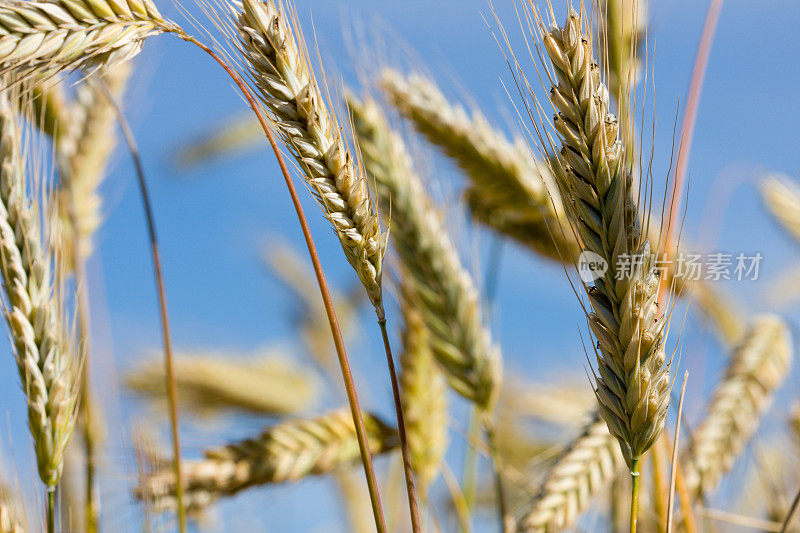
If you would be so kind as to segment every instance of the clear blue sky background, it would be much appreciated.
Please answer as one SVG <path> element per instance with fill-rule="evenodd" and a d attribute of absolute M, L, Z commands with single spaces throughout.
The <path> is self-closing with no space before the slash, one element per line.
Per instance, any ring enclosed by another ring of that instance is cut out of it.
<path fill-rule="evenodd" d="M 173 154 L 183 145 L 245 110 L 227 77 L 201 52 L 172 37 L 151 38 L 140 57 L 127 107 L 148 173 L 161 243 L 175 345 L 180 348 L 248 350 L 276 342 L 291 342 L 287 293 L 266 273 L 258 254 L 267 238 L 282 238 L 302 250 L 300 230 L 273 157 L 265 148 L 187 172 L 175 168 Z M 685 239 L 731 253 L 760 251 L 764 256 L 761 282 L 731 283 L 725 286 L 753 310 L 767 310 L 763 291 L 783 268 L 800 260 L 800 248 L 777 231 L 762 209 L 752 184 L 759 173 L 769 169 L 800 178 L 797 125 L 800 120 L 799 76 L 796 51 L 800 45 L 800 4 L 792 0 L 758 1 L 729 0 L 724 6 L 708 69 L 690 165 L 691 182 Z M 448 96 L 479 105 L 492 122 L 511 132 L 517 124 L 500 80 L 511 80 L 504 59 L 484 21 L 492 16 L 485 0 L 445 0 L 437 1 L 297 0 L 298 17 L 308 37 L 315 31 L 329 78 L 338 86 L 359 87 L 359 71 L 374 63 L 377 53 L 406 68 L 411 65 L 433 74 Z M 129 451 L 131 420 L 147 413 L 136 402 L 120 409 L 118 374 L 146 357 L 161 341 L 143 215 L 128 154 L 119 151 L 103 189 L 105 221 L 98 238 L 98 249 L 89 266 L 94 311 L 98 384 L 105 398 L 111 449 L 103 469 L 110 483 L 104 510 L 110 531 L 131 530 L 138 509 L 124 503 L 137 468 Z M 585 360 L 577 331 L 582 325 L 581 313 L 562 271 L 511 245 L 505 247 L 492 328 L 504 351 L 506 370 L 536 381 L 569 373 L 582 378 Z M 655 180 L 663 186 L 678 101 L 684 99 L 707 2 L 670 0 L 651 3 L 650 41 L 656 79 Z M 340 526 L 328 483 L 313 480 L 293 487 L 258 490 L 221 507 L 225 521 L 252 531 L 327 531 Z M 3 450 L 32 502 L 35 473 L 12 354 L 0 359 L 0 410 L 4 417 Z M 391 417 L 390 389 L 371 315 L 364 310 L 364 337 L 350 349 L 365 406 Z M 723 353 L 691 312 L 682 343 L 684 365 L 695 372 L 689 386 L 689 415 L 699 416 L 702 398 L 719 372 Z M 334 285 L 349 287 L 355 278 L 311 197 L 300 189 L 327 274 Z M 425 155 L 433 189 L 452 199 L 463 182 L 451 165 L 431 151 Z M 245 419 L 220 436 L 188 428 L 184 446 L 189 457 L 221 439 L 249 435 L 261 424 Z M 454 224 L 466 257 L 485 265 L 486 234 L 472 235 L 463 222 Z M 493 5 L 520 51 L 522 43 L 512 0 L 499 0 Z M 458 435 L 466 424 L 463 406 L 456 406 L 454 427 Z M 377 36 L 348 37 L 365 25 L 378 27 Z M 460 464 L 462 447 L 457 436 L 450 462 Z M 173 5 L 159 4 L 164 14 L 182 20 Z M 796 394 L 797 380 L 792 378 L 787 389 Z M 788 308 L 787 316 L 796 317 L 797 308 Z"/>

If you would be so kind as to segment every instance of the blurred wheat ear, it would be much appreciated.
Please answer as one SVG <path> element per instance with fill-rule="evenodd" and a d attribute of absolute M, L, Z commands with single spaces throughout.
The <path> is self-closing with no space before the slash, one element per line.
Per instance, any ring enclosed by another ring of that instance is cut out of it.
<path fill-rule="evenodd" d="M 560 195 L 547 164 L 533 158 L 524 140 L 509 141 L 502 132 L 493 129 L 479 111 L 468 113 L 462 106 L 450 104 L 434 83 L 419 75 L 402 76 L 399 72 L 387 68 L 382 74 L 382 86 L 393 106 L 401 112 L 428 141 L 438 147 L 462 169 L 470 182 L 464 195 L 473 218 L 493 229 L 518 241 L 544 257 L 572 262 L 579 252 L 579 247 L 572 233 L 561 231 L 566 222 Z"/>
<path fill-rule="evenodd" d="M 432 336 L 433 353 L 444 371 L 452 388 L 478 406 L 487 414 L 492 412 L 499 393 L 502 376 L 500 351 L 491 343 L 491 337 L 484 324 L 477 292 L 470 276 L 463 268 L 457 252 L 440 220 L 432 203 L 414 170 L 402 139 L 390 129 L 376 102 L 372 101 L 359 102 L 354 96 L 348 100 L 365 168 L 374 184 L 381 208 L 386 213 L 391 213 L 390 230 L 393 243 L 409 288 L 418 302 L 424 321 Z"/>
<path fill-rule="evenodd" d="M 693 433 L 690 444 L 691 450 L 686 459 L 686 480 L 689 490 L 696 496 L 710 493 L 719 483 L 723 475 L 728 472 L 743 450 L 746 443 L 754 434 L 760 421 L 770 404 L 774 392 L 787 376 L 792 353 L 792 342 L 787 324 L 777 316 L 768 315 L 755 318 L 734 352 L 724 376 L 716 388 L 708 406 L 706 416 Z"/>
<path fill-rule="evenodd" d="M 233 495 L 252 486 L 297 481 L 310 476 L 328 474 L 339 468 L 358 463 L 359 447 L 352 418 L 346 408 L 312 419 L 300 419 L 283 422 L 267 429 L 257 437 L 206 451 L 204 460 L 185 462 L 183 466 L 187 509 L 202 507 L 220 497 Z M 156 509 L 174 508 L 174 472 L 167 468 L 146 477 L 136 491 L 136 496 L 152 503 Z M 389 452 L 399 445 L 396 432 L 377 417 L 364 413 L 364 420 L 371 449 L 376 453 Z"/>
<path fill-rule="evenodd" d="M 267 353 L 249 357 L 233 357 L 224 354 L 192 353 L 176 354 L 174 369 L 180 401 L 192 411 L 202 414 L 241 411 L 262 415 L 275 416 L 300 413 L 312 406 L 316 399 L 316 388 L 311 370 L 275 353 Z M 140 367 L 127 376 L 127 386 L 140 394 L 163 400 L 165 392 L 163 363 L 155 360 Z"/>

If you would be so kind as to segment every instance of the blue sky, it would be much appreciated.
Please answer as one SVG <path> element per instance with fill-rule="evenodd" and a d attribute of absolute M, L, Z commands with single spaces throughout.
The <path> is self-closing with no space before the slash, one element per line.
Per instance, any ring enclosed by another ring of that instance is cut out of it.
<path fill-rule="evenodd" d="M 180 147 L 246 109 L 224 73 L 203 53 L 169 36 L 150 39 L 139 59 L 127 107 L 148 174 L 161 243 L 175 346 L 246 351 L 275 342 L 291 342 L 287 293 L 267 275 L 259 256 L 269 239 L 283 239 L 303 251 L 300 230 L 275 161 L 266 148 L 185 171 L 176 168 L 173 157 Z M 710 250 L 760 252 L 765 256 L 760 282 L 729 283 L 725 286 L 753 310 L 769 309 L 762 295 L 770 279 L 800 258 L 800 247 L 776 230 L 762 209 L 752 183 L 762 171 L 778 171 L 800 179 L 797 125 L 800 120 L 796 50 L 800 44 L 800 4 L 791 0 L 754 2 L 730 0 L 724 6 L 710 60 L 689 167 L 691 178 L 685 240 L 707 243 Z M 449 97 L 478 105 L 492 122 L 510 132 L 519 128 L 501 81 L 510 82 L 509 71 L 484 19 L 495 25 L 485 0 L 444 0 L 440 1 L 296 0 L 297 13 L 307 37 L 316 36 L 329 79 L 335 87 L 359 88 L 369 67 L 381 59 L 404 69 L 415 68 L 434 76 Z M 129 158 L 119 149 L 103 189 L 105 222 L 98 235 L 98 251 L 90 262 L 98 380 L 110 422 L 111 457 L 119 457 L 130 438 L 128 426 L 140 410 L 135 403 L 119 408 L 118 375 L 160 345 L 157 306 L 142 211 Z M 509 243 L 504 249 L 492 329 L 503 347 L 506 369 L 536 381 L 567 372 L 583 376 L 585 360 L 577 332 L 582 325 L 580 309 L 560 268 L 543 262 Z M 650 52 L 655 71 L 655 181 L 663 186 L 679 100 L 684 101 L 707 2 L 668 0 L 651 5 Z M 334 501 L 325 482 L 311 481 L 289 488 L 261 490 L 223 507 L 225 519 L 236 520 L 241 507 L 259 518 L 259 531 L 324 530 L 336 523 Z M 390 394 L 372 316 L 364 312 L 364 336 L 349 350 L 361 385 L 366 385 L 362 402 L 391 419 Z M 682 346 L 685 366 L 695 371 L 688 390 L 695 416 L 722 363 L 722 352 L 695 318 L 686 323 Z M 18 382 L 10 352 L 0 360 L 0 398 L 13 442 L 15 468 L 27 490 L 34 477 Z M 349 287 L 356 279 L 311 197 L 301 188 L 304 204 L 329 279 L 335 285 Z M 426 148 L 422 153 L 432 187 L 443 198 L 455 198 L 463 181 L 450 163 Z M 484 265 L 488 240 L 481 231 L 474 235 L 459 216 L 451 217 L 465 257 Z M 125 465 L 104 466 L 113 485 L 106 511 L 126 498 L 126 484 L 136 469 L 129 455 Z M 518 49 L 523 45 L 512 0 L 498 0 L 493 6 Z M 191 430 L 184 443 L 189 456 L 215 440 Z M 237 436 L 250 434 L 259 424 L 247 419 L 232 430 Z M 161 4 L 164 14 L 182 20 L 173 5 Z M 461 445 L 456 443 L 450 460 L 460 465 Z M 112 515 L 108 523 L 125 530 L 125 522 Z M 312 514 L 306 508 L 311 497 L 321 506 Z M 783 310 L 790 318 L 797 318 L 797 307 Z M 129 519 L 136 511 L 128 507 L 120 515 Z M 796 377 L 787 388 L 797 393 Z M 463 418 L 453 423 L 458 429 L 467 423 Z"/>

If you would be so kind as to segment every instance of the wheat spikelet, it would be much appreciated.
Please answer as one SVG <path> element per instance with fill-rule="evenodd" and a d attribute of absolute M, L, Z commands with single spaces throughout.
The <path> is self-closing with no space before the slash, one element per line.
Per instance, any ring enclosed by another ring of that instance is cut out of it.
<path fill-rule="evenodd" d="M 255 438 L 206 451 L 204 460 L 184 462 L 183 475 L 189 507 L 208 503 L 219 497 L 233 495 L 252 486 L 293 482 L 311 476 L 326 474 L 356 462 L 359 457 L 359 449 L 351 414 L 346 408 L 313 419 L 287 421 L 271 427 Z M 146 478 L 138 490 L 138 496 L 154 503 L 156 508 L 162 509 L 174 506 L 174 473 L 168 468 Z M 398 445 L 396 432 L 375 416 L 364 412 L 364 421 L 371 450 L 376 454 L 390 451 Z"/>
<path fill-rule="evenodd" d="M 249 357 L 231 357 L 225 354 L 206 353 L 197 354 L 185 353 L 176 355 L 174 362 L 174 372 L 181 402 L 194 411 L 205 414 L 232 409 L 267 415 L 281 415 L 302 412 L 315 402 L 316 387 L 309 375 L 309 369 L 303 369 L 289 360 L 269 352 Z M 141 394 L 162 399 L 165 393 L 163 362 L 154 360 L 142 366 L 128 376 L 126 381 L 129 388 Z"/>
<path fill-rule="evenodd" d="M 717 387 L 710 401 L 706 417 L 693 433 L 691 454 L 687 455 L 686 482 L 692 494 L 697 495 L 710 492 L 718 485 L 723 475 L 728 472 L 748 441 L 755 432 L 762 416 L 770 404 L 772 395 L 788 374 L 792 351 L 789 330 L 784 321 L 776 316 L 767 315 L 755 319 L 734 353 L 724 377 Z"/>
<path fill-rule="evenodd" d="M 406 279 L 419 302 L 425 323 L 431 333 L 433 353 L 448 378 L 451 387 L 486 411 L 491 411 L 499 393 L 501 378 L 501 356 L 484 325 L 477 292 L 469 275 L 462 267 L 458 255 L 418 177 L 414 172 L 401 138 L 392 132 L 374 101 L 362 103 L 350 98 L 349 103 L 365 167 L 374 183 L 381 207 L 392 214 L 391 233 Z"/>
<path fill-rule="evenodd" d="M 494 129 L 478 111 L 469 114 L 462 106 L 450 104 L 434 83 L 419 75 L 403 76 L 396 71 L 387 69 L 382 76 L 383 87 L 391 103 L 430 141 L 456 162 L 470 180 L 465 196 L 472 216 L 484 224 L 518 241 L 543 256 L 557 260 L 565 257 L 572 260 L 580 251 L 571 232 L 561 232 L 563 224 L 563 211 L 560 198 L 546 163 L 534 161 L 524 141 L 519 139 L 512 143 L 500 132 Z"/>
<path fill-rule="evenodd" d="M 598 66 L 592 60 L 591 37 L 585 30 L 585 17 L 571 10 L 563 29 L 553 22 L 549 30 L 540 25 L 542 42 L 553 67 L 555 84 L 550 91 L 550 99 L 557 112 L 552 122 L 562 141 L 561 156 L 552 166 L 566 199 L 565 204 L 573 227 L 585 252 L 597 254 L 608 266 L 607 271 L 591 285 L 586 286 L 592 310 L 588 316 L 591 329 L 598 342 L 598 373 L 596 391 L 602 416 L 608 424 L 610 432 L 618 438 L 627 463 L 631 465 L 649 448 L 661 432 L 669 403 L 669 367 L 665 363 L 663 338 L 666 321 L 659 311 L 657 301 L 659 282 L 649 241 L 643 231 L 634 200 L 630 174 L 624 166 L 625 151 L 620 141 L 617 120 L 609 111 L 608 91 L 602 82 Z M 632 268 L 624 270 L 625 257 Z"/>
<path fill-rule="evenodd" d="M 448 412 L 446 383 L 437 366 L 432 352 L 430 335 L 418 306 L 411 295 L 407 295 L 403 298 L 402 307 L 404 326 L 402 337 L 403 349 L 400 360 L 401 369 L 400 386 L 412 468 L 416 476 L 421 500 L 425 501 L 427 489 L 437 474 L 439 466 L 447 449 Z"/>
<path fill-rule="evenodd" d="M 59 300 L 56 295 L 52 267 L 55 263 L 52 252 L 43 236 L 38 204 L 26 198 L 27 185 L 26 172 L 20 145 L 21 136 L 6 92 L 0 99 L 0 269 L 6 296 L 3 307 L 13 343 L 23 390 L 27 396 L 29 425 L 33 437 L 40 477 L 46 486 L 54 490 L 61 475 L 63 456 L 74 426 L 77 395 L 76 387 L 77 377 L 76 358 L 72 353 L 62 329 Z"/>
<path fill-rule="evenodd" d="M 522 502 L 517 511 L 517 530 L 542 533 L 558 531 L 572 526 L 579 516 L 584 511 L 598 491 L 602 490 L 618 473 L 624 462 L 616 440 L 609 432 L 605 423 L 597 413 L 585 426 L 580 436 L 573 441 L 547 474 L 533 498 Z"/>
<path fill-rule="evenodd" d="M 244 0 L 236 21 L 240 41 L 237 46 L 250 64 L 250 73 L 265 105 L 270 112 L 284 143 L 298 162 L 304 177 L 338 236 L 346 256 L 365 288 L 379 316 L 383 316 L 381 285 L 381 271 L 386 242 L 369 196 L 365 180 L 346 146 L 341 126 L 324 99 L 310 66 L 301 34 L 296 34 L 284 11 L 271 0 Z"/>
<path fill-rule="evenodd" d="M 116 145 L 116 114 L 112 103 L 107 100 L 103 83 L 107 85 L 109 91 L 116 99 L 124 91 L 131 68 L 126 64 L 119 64 L 112 67 L 99 70 L 78 88 L 75 103 L 70 107 L 65 134 L 56 140 L 61 177 L 59 196 L 59 210 L 62 232 L 65 242 L 62 249 L 70 251 L 77 245 L 83 259 L 91 255 L 93 247 L 92 238 L 101 222 L 101 211 L 102 201 L 98 189 L 104 177 L 108 160 Z M 72 264 L 72 258 L 68 255 L 66 264 Z"/>
<path fill-rule="evenodd" d="M 163 18 L 150 0 L 67 0 L 39 1 L 4 0 L 0 7 L 0 70 L 4 73 L 15 71 L 26 73 L 36 71 L 40 73 L 101 65 L 111 65 L 126 61 L 137 54 L 148 36 L 168 31 L 176 31 L 178 27 Z"/>

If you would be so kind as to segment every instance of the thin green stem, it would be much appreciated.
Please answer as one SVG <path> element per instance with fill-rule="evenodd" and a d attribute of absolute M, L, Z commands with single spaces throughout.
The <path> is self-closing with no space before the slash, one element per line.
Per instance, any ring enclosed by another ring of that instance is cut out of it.
<path fill-rule="evenodd" d="M 640 457 L 632 460 L 631 471 L 632 481 L 631 504 L 630 529 L 630 533 L 636 533 L 637 529 L 637 521 L 639 506 L 639 465 Z"/>
<path fill-rule="evenodd" d="M 46 521 L 47 533 L 55 533 L 55 487 L 47 487 L 47 498 Z"/>
<path fill-rule="evenodd" d="M 508 523 L 509 516 L 507 510 L 503 477 L 503 467 L 493 423 L 490 421 L 485 421 L 484 426 L 495 479 L 495 491 L 498 508 L 500 531 L 505 532 L 509 530 Z"/>
<path fill-rule="evenodd" d="M 406 431 L 405 422 L 397 377 L 388 335 L 385 316 L 381 310 L 379 314 L 378 323 L 380 327 L 382 336 L 390 374 L 399 433 L 405 478 L 410 511 L 412 531 L 415 533 L 420 533 L 421 529 L 415 484 L 410 459 L 410 455 Z"/>
<path fill-rule="evenodd" d="M 197 46 L 212 57 L 228 74 L 240 90 L 258 119 L 278 162 L 298 218 L 309 253 L 320 290 L 333 338 L 355 427 L 375 520 L 378 533 L 386 533 L 386 527 L 366 432 L 340 328 L 330 293 L 311 233 L 301 204 L 286 164 L 272 132 L 251 91 L 240 75 L 236 72 L 213 50 L 193 37 L 176 28 L 166 29 L 180 38 Z"/>
<path fill-rule="evenodd" d="M 471 405 L 467 433 L 467 439 L 464 460 L 464 467 L 462 480 L 464 505 L 466 509 L 466 513 L 469 518 L 474 507 L 476 496 L 478 455 L 477 448 L 471 444 L 477 439 L 478 427 L 478 419 L 477 408 Z M 462 533 L 466 531 L 462 528 Z"/>

